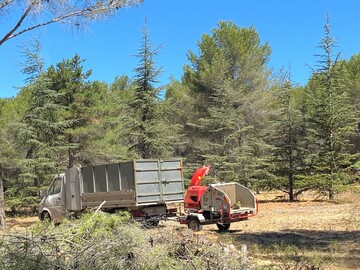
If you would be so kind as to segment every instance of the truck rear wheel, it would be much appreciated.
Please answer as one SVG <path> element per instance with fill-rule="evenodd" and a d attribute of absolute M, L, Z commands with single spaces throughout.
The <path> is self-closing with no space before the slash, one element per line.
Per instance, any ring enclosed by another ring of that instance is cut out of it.
<path fill-rule="evenodd" d="M 200 229 L 200 223 L 198 219 L 197 218 L 194 218 L 190 219 L 188 224 L 188 228 L 194 231 L 199 231 Z"/>
<path fill-rule="evenodd" d="M 224 224 L 218 223 L 216 224 L 217 226 L 219 231 L 222 232 L 227 231 L 230 227 L 230 223 L 228 224 Z"/>
<path fill-rule="evenodd" d="M 146 228 L 152 228 L 159 227 L 160 221 L 159 219 L 149 218 L 151 219 L 145 220 L 144 224 L 145 223 Z"/>

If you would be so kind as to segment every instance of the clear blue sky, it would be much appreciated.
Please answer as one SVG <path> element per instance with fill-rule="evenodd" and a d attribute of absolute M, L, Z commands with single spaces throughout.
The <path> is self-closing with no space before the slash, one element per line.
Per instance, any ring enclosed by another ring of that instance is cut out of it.
<path fill-rule="evenodd" d="M 268 42 L 272 49 L 269 67 L 276 71 L 283 67 L 291 70 L 294 83 L 302 85 L 306 83 L 311 73 L 309 66 L 314 67 L 315 55 L 320 52 L 317 46 L 324 35 L 323 26 L 328 13 L 333 37 L 337 39 L 342 58 L 348 59 L 353 55 L 360 52 L 360 0 L 304 0 L 300 1 L 284 0 L 184 0 L 145 0 L 142 5 L 121 10 L 119 14 L 108 20 L 94 23 L 81 33 L 74 33 L 61 24 L 48 26 L 38 31 L 30 32 L 7 42 L 0 46 L 0 97 L 13 97 L 18 92 L 17 87 L 24 86 L 24 78 L 20 71 L 19 65 L 22 61 L 20 44 L 34 36 L 39 36 L 43 46 L 43 57 L 47 66 L 73 57 L 76 52 L 85 61 L 84 67 L 93 71 L 90 79 L 104 81 L 111 83 L 117 75 L 125 74 L 131 77 L 138 61 L 134 55 L 139 47 L 145 18 L 147 18 L 149 32 L 153 45 L 163 44 L 156 61 L 163 69 L 163 75 L 159 78 L 162 84 L 168 83 L 170 76 L 180 80 L 183 67 L 187 62 L 186 55 L 189 49 L 197 53 L 197 43 L 203 33 L 210 33 L 220 20 L 235 22 L 240 27 L 255 27 L 259 34 L 262 42 Z M 1 22 L 0 34 L 10 28 L 9 21 Z"/>

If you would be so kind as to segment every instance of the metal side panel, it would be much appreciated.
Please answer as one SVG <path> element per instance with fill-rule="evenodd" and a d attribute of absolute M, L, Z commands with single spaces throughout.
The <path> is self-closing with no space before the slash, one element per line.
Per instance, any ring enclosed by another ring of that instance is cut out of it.
<path fill-rule="evenodd" d="M 78 168 L 74 167 L 69 169 L 65 172 L 65 186 L 66 192 L 65 190 L 66 197 L 65 202 L 67 210 L 73 211 L 77 211 L 81 210 L 82 206 L 81 203 L 80 182 L 80 173 Z"/>
<path fill-rule="evenodd" d="M 219 190 L 211 185 L 210 186 L 209 185 L 201 198 L 201 201 L 202 209 L 205 210 L 216 212 L 220 212 L 224 203 L 225 201 L 226 203 L 226 195 L 223 191 Z"/>
<path fill-rule="evenodd" d="M 150 204 L 160 202 L 162 201 L 161 190 L 161 184 L 160 186 L 161 181 L 159 173 L 160 173 L 160 169 L 158 160 L 134 160 L 134 173 L 136 189 L 136 200 L 138 205 L 146 204 Z"/>
<path fill-rule="evenodd" d="M 108 190 L 109 192 L 116 191 L 120 191 L 120 164 L 116 163 L 114 164 L 110 164 L 106 165 L 107 175 L 107 181 Z"/>
<path fill-rule="evenodd" d="M 96 207 L 100 205 L 105 201 L 104 205 L 103 203 L 103 208 L 127 208 L 132 207 L 136 205 L 135 196 L 135 192 L 133 191 L 116 191 L 114 192 L 106 192 L 88 193 L 84 193 L 82 197 L 82 203 L 83 207 Z"/>
<path fill-rule="evenodd" d="M 178 202 L 183 201 L 184 193 L 184 184 L 182 172 L 182 161 L 178 159 L 160 160 L 152 159 L 147 159 L 143 160 L 136 160 L 112 164 L 101 165 L 85 167 L 81 168 L 82 192 L 87 194 L 94 193 L 100 193 L 104 194 L 108 193 L 121 191 L 134 192 L 137 205 L 145 205 L 172 202 Z"/>
<path fill-rule="evenodd" d="M 81 168 L 82 189 L 82 192 L 87 193 L 93 193 L 94 191 L 94 186 L 93 171 L 92 167 L 85 167 Z"/>
<path fill-rule="evenodd" d="M 161 168 L 162 190 L 163 200 L 166 202 L 172 202 L 183 201 L 184 197 L 184 183 L 182 171 L 182 160 L 164 160 L 160 162 Z"/>
<path fill-rule="evenodd" d="M 95 192 L 106 192 L 108 191 L 107 176 L 106 165 L 99 165 L 93 167 L 94 179 L 95 188 Z"/>
<path fill-rule="evenodd" d="M 177 160 L 134 160 L 134 171 L 136 187 L 136 200 L 139 205 L 157 203 L 177 202 L 183 200 L 184 190 L 182 172 L 182 164 L 181 160 Z"/>
<path fill-rule="evenodd" d="M 120 190 L 135 190 L 134 168 L 134 163 L 130 161 L 131 162 L 122 162 L 119 164 L 120 170 Z"/>
<path fill-rule="evenodd" d="M 86 193 L 111 192 L 125 190 L 134 190 L 135 186 L 134 181 L 134 171 L 132 162 L 121 162 L 123 163 L 106 164 L 102 165 L 90 166 L 81 168 L 82 192 Z"/>

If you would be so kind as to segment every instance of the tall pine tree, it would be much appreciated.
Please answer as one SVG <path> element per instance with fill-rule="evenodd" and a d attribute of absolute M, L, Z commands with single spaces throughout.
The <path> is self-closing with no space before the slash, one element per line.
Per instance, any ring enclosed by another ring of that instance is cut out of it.
<path fill-rule="evenodd" d="M 193 137 L 194 147 L 193 154 L 197 156 L 192 158 L 195 162 L 204 162 L 213 164 L 214 171 L 217 176 L 227 181 L 240 179 L 245 182 L 258 182 L 267 172 L 266 168 L 268 164 L 270 147 L 265 137 L 267 113 L 266 91 L 268 87 L 267 81 L 269 73 L 266 66 L 270 53 L 270 48 L 267 43 L 262 45 L 258 34 L 254 28 L 240 28 L 230 22 L 220 22 L 210 35 L 204 34 L 198 44 L 199 51 L 198 55 L 190 51 L 188 55 L 190 65 L 185 66 L 183 81 L 189 88 L 194 100 L 194 117 L 188 125 L 194 129 L 187 134 Z"/>
<path fill-rule="evenodd" d="M 37 189 L 48 184 L 53 174 L 59 169 L 60 163 L 56 159 L 57 155 L 61 152 L 63 146 L 62 141 L 59 137 L 66 127 L 66 123 L 59 118 L 59 111 L 62 107 L 59 103 L 61 95 L 49 87 L 51 84 L 47 75 L 43 70 L 43 63 L 40 56 L 40 47 L 36 46 L 32 49 L 26 50 L 27 60 L 23 72 L 27 77 L 28 85 L 22 91 L 28 93 L 27 109 L 19 122 L 13 125 L 14 137 L 16 141 L 17 148 L 23 155 L 20 161 L 21 172 L 16 182 L 9 191 L 9 193 L 13 199 L 13 206 L 28 206 L 30 205 L 35 206 L 37 202 Z"/>
<path fill-rule="evenodd" d="M 339 54 L 335 54 L 334 49 L 337 41 L 331 35 L 329 22 L 328 18 L 324 26 L 325 32 L 325 36 L 321 41 L 319 47 L 322 49 L 323 53 L 319 55 L 318 68 L 314 73 L 306 88 L 307 92 L 307 98 L 309 130 L 311 142 L 310 146 L 312 151 L 313 167 L 314 174 L 308 178 L 320 191 L 327 192 L 330 201 L 334 201 L 334 192 L 337 186 L 346 182 L 346 178 L 342 170 L 351 164 L 351 156 L 347 151 L 349 147 L 348 135 L 354 131 L 354 118 L 346 88 L 348 84 L 346 83 L 347 73 L 344 67 L 343 62 L 339 61 Z"/>
<path fill-rule="evenodd" d="M 92 100 L 92 89 L 87 84 L 87 79 L 91 74 L 92 70 L 84 71 L 82 64 L 85 60 L 83 60 L 76 54 L 73 58 L 62 61 L 55 66 L 50 66 L 47 72 L 47 75 L 51 83 L 50 87 L 58 93 L 61 97 L 59 104 L 64 108 L 60 113 L 63 120 L 67 122 L 68 127 L 64 132 L 63 137 L 67 144 L 67 153 L 68 167 L 73 167 L 76 163 L 79 152 L 86 141 L 88 137 L 84 128 L 89 122 L 89 116 L 88 112 L 93 103 Z"/>
<path fill-rule="evenodd" d="M 271 137 L 274 147 L 273 152 L 274 172 L 277 177 L 277 181 L 271 181 L 268 187 L 273 187 L 283 191 L 289 194 L 289 200 L 294 201 L 299 194 L 309 188 L 301 180 L 301 175 L 303 172 L 305 164 L 305 155 L 306 151 L 303 139 L 305 132 L 305 127 L 304 118 L 302 113 L 303 99 L 304 92 L 302 88 L 293 87 L 290 74 L 286 74 L 280 83 L 279 87 L 276 91 L 275 107 L 277 111 L 274 122 L 274 133 Z"/>
<path fill-rule="evenodd" d="M 130 106 L 132 113 L 128 119 L 129 134 L 131 141 L 130 150 L 134 151 L 139 158 L 155 158 L 166 157 L 172 155 L 174 150 L 175 137 L 173 134 L 174 127 L 167 119 L 164 108 L 161 106 L 161 102 L 159 96 L 161 89 L 155 86 L 158 82 L 158 77 L 161 73 L 161 68 L 157 68 L 154 60 L 158 53 L 158 48 L 154 48 L 149 38 L 146 24 L 143 29 L 142 44 L 136 56 L 139 60 L 139 66 L 135 69 L 134 88 L 134 99 Z"/>

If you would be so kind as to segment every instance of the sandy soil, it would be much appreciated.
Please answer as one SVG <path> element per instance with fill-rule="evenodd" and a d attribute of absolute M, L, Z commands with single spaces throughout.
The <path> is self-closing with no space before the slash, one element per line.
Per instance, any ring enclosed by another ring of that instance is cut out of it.
<path fill-rule="evenodd" d="M 241 244 L 246 244 L 253 259 L 261 264 L 277 261 L 281 264 L 281 257 L 286 253 L 291 255 L 296 253 L 297 258 L 292 258 L 295 260 L 310 261 L 319 261 L 322 267 L 319 269 L 360 269 L 360 204 L 336 204 L 324 202 L 312 202 L 278 203 L 269 202 L 267 203 L 260 203 L 258 215 L 246 221 L 231 224 L 230 230 L 222 234 L 218 234 L 214 225 L 208 226 L 204 226 L 204 229 L 213 240 L 230 242 L 240 248 Z M 309 269 L 307 268 L 295 268 L 294 263 L 291 268 L 287 268 L 283 265 L 283 269 Z M 306 265 L 317 266 L 313 262 Z"/>
<path fill-rule="evenodd" d="M 30 216 L 25 216 L 27 217 L 21 216 L 23 217 L 8 217 L 6 218 L 6 222 L 7 232 L 14 232 L 23 233 L 27 231 L 29 227 L 39 221 L 38 217 Z M 1 234 L 1 230 L 0 232 Z"/>

